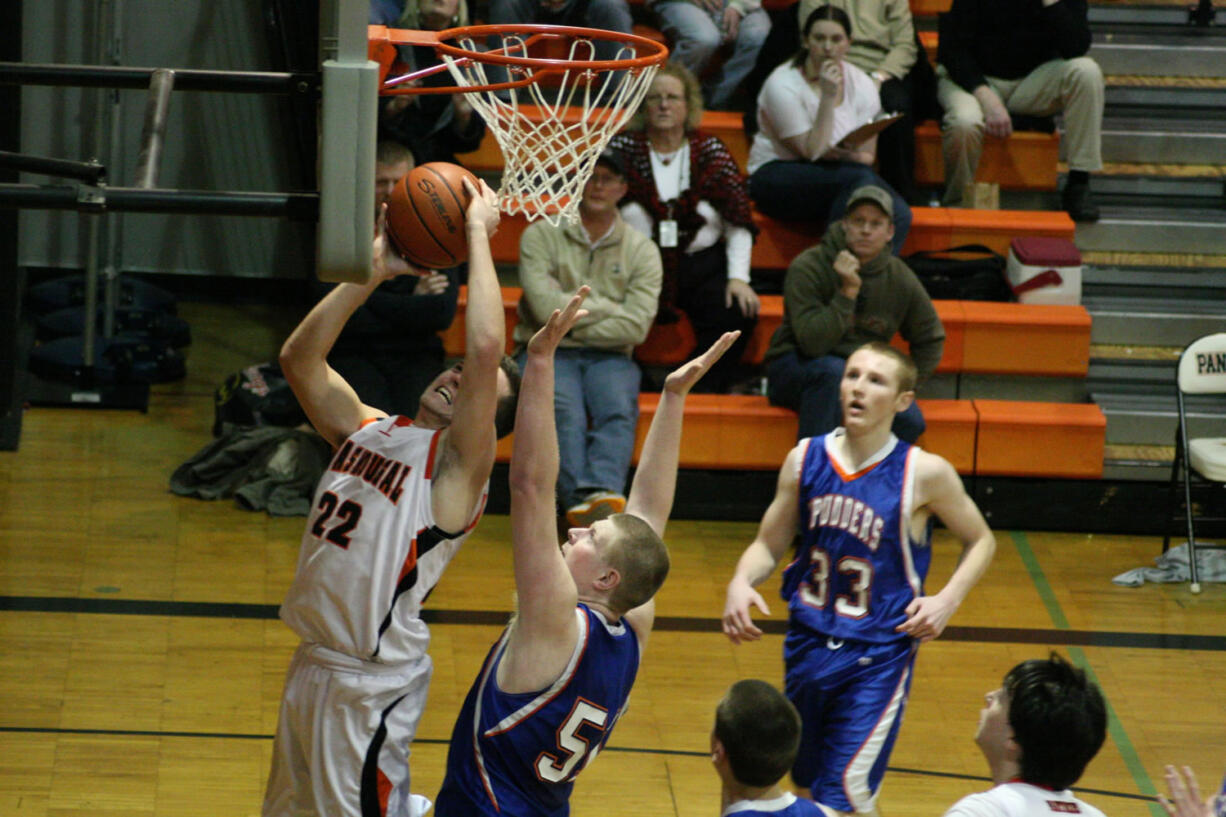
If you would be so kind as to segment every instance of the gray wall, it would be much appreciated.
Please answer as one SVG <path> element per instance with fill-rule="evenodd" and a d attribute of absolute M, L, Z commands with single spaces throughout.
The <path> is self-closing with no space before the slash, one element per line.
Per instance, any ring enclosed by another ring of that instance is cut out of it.
<path fill-rule="evenodd" d="M 172 95 L 159 183 L 164 188 L 248 191 L 287 191 L 292 186 L 280 98 L 264 95 L 174 91 Z M 313 227 L 278 219 L 128 213 L 108 215 L 115 223 L 119 270 L 233 277 L 301 277 L 313 274 Z M 119 64 L 130 66 L 240 70 L 272 70 L 259 0 L 117 0 L 122 11 Z M 97 140 L 111 94 L 119 98 L 119 149 L 99 157 L 108 168 L 109 184 L 131 187 L 138 157 L 146 95 L 145 91 L 32 87 L 22 90 L 22 150 L 27 153 L 70 159 L 88 159 L 98 154 Z M 24 3 L 24 61 L 80 64 L 97 62 L 109 20 L 97 19 L 104 4 L 94 0 L 42 0 Z M 24 211 L 21 218 L 19 263 L 36 267 L 78 268 L 84 266 L 83 219 L 73 212 Z M 22 182 L 44 184 L 48 178 L 26 174 Z"/>

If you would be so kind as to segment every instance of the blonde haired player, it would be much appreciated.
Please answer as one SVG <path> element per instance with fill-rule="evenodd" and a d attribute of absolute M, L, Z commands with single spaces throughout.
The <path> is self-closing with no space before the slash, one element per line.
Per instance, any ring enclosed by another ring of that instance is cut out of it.
<path fill-rule="evenodd" d="M 502 300 L 488 241 L 499 223 L 495 194 L 482 181 L 478 187 L 464 181 L 471 200 L 465 217 L 470 257 L 465 361 L 439 374 L 422 395 L 416 417 L 391 416 L 364 403 L 325 359 L 349 316 L 385 278 L 416 272 L 384 249 L 382 222 L 375 243 L 375 273 L 368 284 L 340 284 L 313 308 L 285 342 L 279 362 L 314 428 L 335 447 L 334 457 L 318 485 L 302 542 L 296 575 L 281 609 L 281 618 L 302 639 L 287 672 L 263 813 L 267 817 L 312 815 L 350 817 L 373 814 L 416 817 L 423 799 L 410 795 L 408 752 L 424 704 L 432 668 L 428 654 L 429 631 L 419 614 L 422 601 L 481 514 L 496 448 L 496 416 L 505 433 L 514 414 L 517 371 L 504 361 L 505 327 Z"/>
<path fill-rule="evenodd" d="M 750 616 L 751 605 L 769 615 L 765 601 L 753 588 L 767 579 L 799 533 L 797 556 L 784 572 L 782 594 L 790 607 L 785 645 L 786 693 L 802 716 L 802 739 L 791 776 L 829 812 L 874 813 L 877 792 L 904 713 L 918 644 L 938 637 L 964 598 L 986 570 L 995 551 L 995 538 L 951 465 L 941 457 L 899 440 L 890 431 L 895 416 L 913 402 L 916 368 L 909 358 L 886 344 L 873 341 L 848 356 L 839 388 L 844 425 L 821 437 L 802 439 L 787 457 L 779 474 L 776 494 L 728 587 L 722 628 L 734 643 L 761 637 Z M 927 596 L 922 588 L 931 558 L 932 518 L 938 517 L 964 545 L 958 565 L 941 591 Z"/>

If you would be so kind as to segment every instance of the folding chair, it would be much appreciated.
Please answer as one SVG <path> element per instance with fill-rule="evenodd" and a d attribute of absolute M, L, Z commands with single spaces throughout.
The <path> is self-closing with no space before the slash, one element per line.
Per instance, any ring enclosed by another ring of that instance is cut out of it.
<path fill-rule="evenodd" d="M 1176 517 L 1178 483 L 1182 481 L 1191 583 L 1191 593 L 1197 593 L 1201 591 L 1196 553 L 1198 549 L 1226 549 L 1226 545 L 1196 542 L 1195 523 L 1197 516 L 1201 522 L 1224 522 L 1226 517 L 1197 514 L 1192 499 L 1191 483 L 1194 477 L 1213 483 L 1226 483 L 1226 437 L 1195 437 L 1189 440 L 1187 411 L 1185 395 L 1226 395 L 1226 333 L 1217 333 L 1203 337 L 1189 344 L 1182 353 L 1178 364 L 1176 390 L 1178 409 L 1178 424 L 1175 456 L 1168 493 L 1168 513 L 1167 534 L 1164 538 L 1163 553 L 1168 549 L 1170 540 L 1170 524 Z M 1221 422 L 1226 415 L 1226 401 L 1209 414 L 1216 420 Z"/>

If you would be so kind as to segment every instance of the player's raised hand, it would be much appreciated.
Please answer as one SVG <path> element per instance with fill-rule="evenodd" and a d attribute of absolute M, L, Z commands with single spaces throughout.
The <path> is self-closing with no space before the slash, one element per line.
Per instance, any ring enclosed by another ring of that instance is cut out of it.
<path fill-rule="evenodd" d="M 1185 766 L 1178 770 L 1173 765 L 1166 765 L 1165 770 L 1165 777 L 1170 795 L 1169 798 L 1160 794 L 1157 799 L 1170 817 L 1213 817 L 1213 797 L 1202 800 L 1196 775 L 1190 767 Z"/>
<path fill-rule="evenodd" d="M 545 325 L 534 334 L 527 346 L 527 352 L 531 355 L 552 355 L 558 344 L 580 319 L 588 314 L 587 310 L 581 308 L 581 304 L 590 292 L 590 288 L 585 285 L 580 288 L 563 309 L 553 311 Z"/>
<path fill-rule="evenodd" d="M 770 615 L 770 611 L 763 597 L 747 582 L 735 576 L 728 586 L 725 608 L 722 619 L 722 628 L 725 635 L 736 645 L 746 641 L 755 641 L 761 639 L 762 631 L 753 623 L 750 610 L 751 606 L 757 607 L 764 615 Z"/>
<path fill-rule="evenodd" d="M 941 635 L 948 621 L 956 610 L 958 606 L 948 601 L 938 593 L 937 595 L 917 597 L 906 607 L 907 620 L 897 627 L 896 631 L 908 634 L 922 643 L 933 640 Z"/>
<path fill-rule="evenodd" d="M 465 214 L 468 224 L 481 223 L 485 228 L 488 236 L 492 237 L 496 232 L 500 219 L 497 194 L 480 178 L 475 186 L 468 177 L 463 177 L 463 183 L 465 190 L 470 196 L 470 201 Z"/>
<path fill-rule="evenodd" d="M 668 375 L 664 384 L 664 391 L 684 396 L 701 378 L 740 336 L 740 330 L 725 333 L 718 339 L 700 356 L 686 363 Z"/>

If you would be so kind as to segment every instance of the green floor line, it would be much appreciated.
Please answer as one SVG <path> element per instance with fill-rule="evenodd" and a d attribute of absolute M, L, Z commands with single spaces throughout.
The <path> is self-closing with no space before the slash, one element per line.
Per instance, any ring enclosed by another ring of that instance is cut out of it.
<path fill-rule="evenodd" d="M 1010 535 L 1016 550 L 1024 565 L 1055 627 L 1059 629 L 1070 629 L 1067 619 L 1024 532 L 1011 530 Z M 1140 793 L 1153 796 L 1157 792 L 1128 735 L 1104 691 L 1108 716 L 1108 732 L 1116 746 Z M 1069 646 L 1068 651 L 1073 663 L 1085 671 L 1092 681 L 1098 683 L 1097 678 L 1082 648 Z M 1158 802 L 1149 802 L 1149 809 L 1153 817 L 1166 817 L 1166 812 Z"/>

